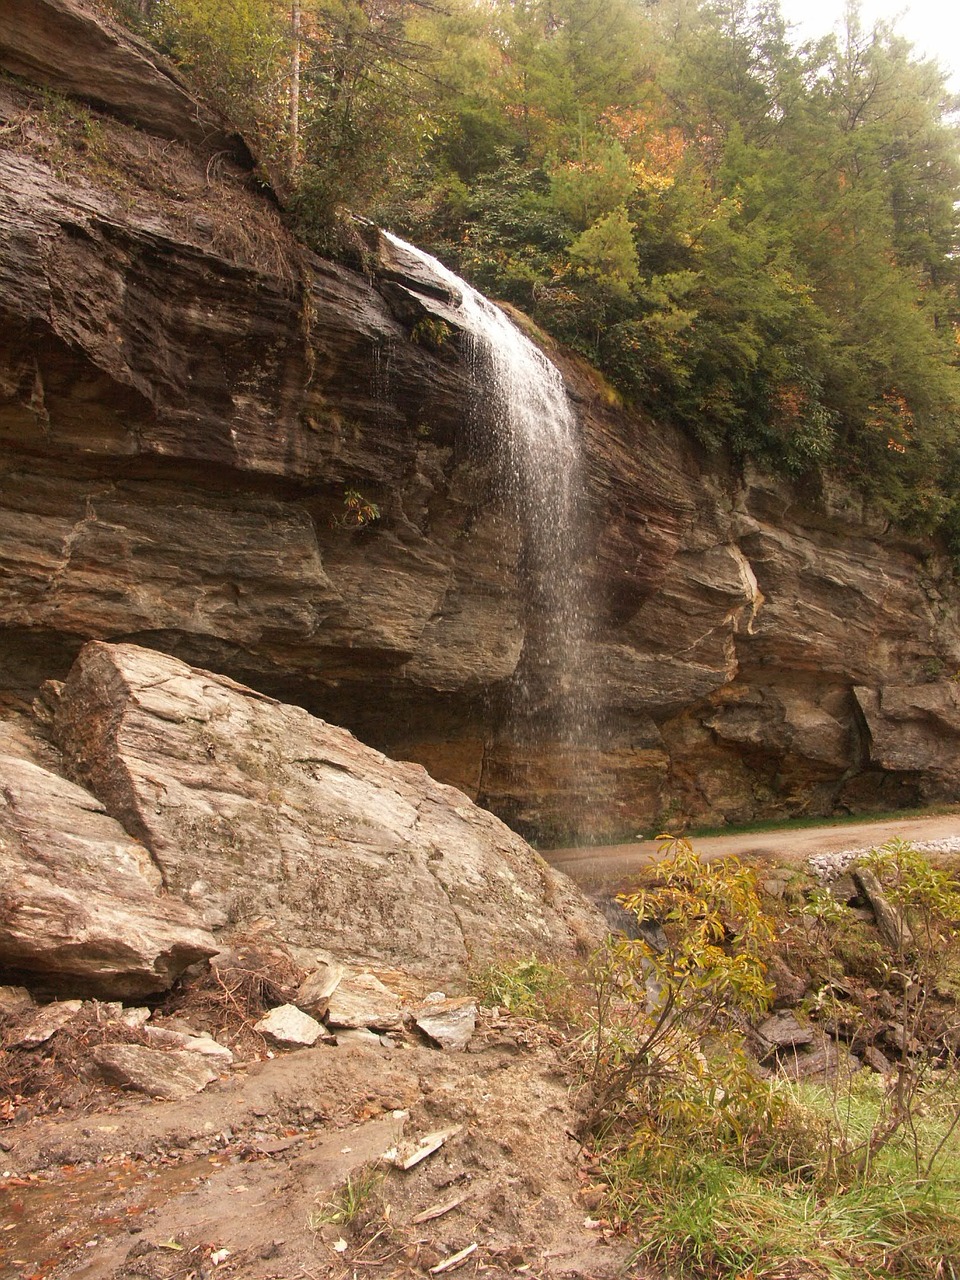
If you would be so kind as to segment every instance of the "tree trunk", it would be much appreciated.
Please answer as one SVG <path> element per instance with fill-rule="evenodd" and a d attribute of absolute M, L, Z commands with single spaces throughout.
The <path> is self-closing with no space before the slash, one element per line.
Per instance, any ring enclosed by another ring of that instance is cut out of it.
<path fill-rule="evenodd" d="M 301 9 L 300 0 L 292 0 L 292 23 L 293 37 L 289 115 L 289 156 L 288 175 L 291 185 L 295 183 L 298 169 L 299 134 L 300 61 L 300 41 Z"/>

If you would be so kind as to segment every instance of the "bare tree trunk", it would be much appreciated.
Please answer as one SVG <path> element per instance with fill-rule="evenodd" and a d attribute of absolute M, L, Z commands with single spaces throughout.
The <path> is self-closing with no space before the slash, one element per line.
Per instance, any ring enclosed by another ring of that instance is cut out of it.
<path fill-rule="evenodd" d="M 299 135 L 300 62 L 300 44 L 301 10 L 300 0 L 292 0 L 292 18 L 293 40 L 289 113 L 289 159 L 288 174 L 291 184 L 295 183 L 298 169 Z"/>

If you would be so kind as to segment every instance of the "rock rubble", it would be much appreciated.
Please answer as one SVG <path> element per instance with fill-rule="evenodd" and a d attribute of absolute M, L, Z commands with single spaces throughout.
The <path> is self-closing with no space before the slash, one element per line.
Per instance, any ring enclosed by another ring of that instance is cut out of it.
<path fill-rule="evenodd" d="M 865 846 L 840 851 L 819 853 L 809 859 L 808 864 L 813 872 L 822 883 L 829 884 L 848 871 L 858 858 L 873 851 L 871 847 Z M 950 837 L 945 839 L 930 841 L 910 841 L 911 845 L 919 854 L 939 854 L 960 853 L 960 837 Z"/>

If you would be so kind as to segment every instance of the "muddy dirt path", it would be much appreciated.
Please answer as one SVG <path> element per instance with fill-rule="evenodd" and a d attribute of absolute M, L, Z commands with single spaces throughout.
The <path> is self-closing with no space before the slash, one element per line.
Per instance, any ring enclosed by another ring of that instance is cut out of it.
<path fill-rule="evenodd" d="M 628 1273 L 629 1245 L 589 1216 L 597 1201 L 592 1158 L 572 1137 L 578 1119 L 568 1052 L 543 1026 L 492 1015 L 481 1023 L 466 1053 L 445 1053 L 408 1036 L 392 1045 L 322 1045 L 235 1067 L 203 1092 L 181 1102 L 150 1101 L 108 1089 L 89 1097 L 84 1109 L 0 1126 L 0 1280 L 322 1280 L 390 1280 L 458 1269 L 460 1275 L 509 1280 L 522 1272 L 549 1280 L 616 1280 Z M 428 1132 L 441 1139 L 429 1157 L 400 1170 L 381 1158 L 401 1135 L 412 1144 Z M 341 1190 L 351 1177 L 357 1189 L 351 1210 Z"/>
<path fill-rule="evenodd" d="M 895 838 L 927 843 L 960 838 L 960 811 L 960 807 L 954 812 L 935 815 L 771 831 L 724 836 L 692 838 L 696 848 L 704 858 L 738 855 L 746 859 L 767 858 L 793 863 L 803 863 L 814 854 L 873 847 Z M 628 887 L 639 869 L 657 858 L 658 846 L 656 840 L 614 845 L 568 848 L 542 851 L 543 857 L 553 866 L 567 874 L 588 893 L 614 893 Z"/>

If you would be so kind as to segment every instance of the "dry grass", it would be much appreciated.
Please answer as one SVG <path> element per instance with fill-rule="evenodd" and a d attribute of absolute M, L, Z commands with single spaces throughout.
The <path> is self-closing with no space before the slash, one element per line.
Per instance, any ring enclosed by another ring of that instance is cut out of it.
<path fill-rule="evenodd" d="M 104 1043 L 148 1044 L 148 1038 L 141 1029 L 128 1027 L 111 1015 L 110 1006 L 94 1001 L 86 1002 L 75 1018 L 43 1044 L 30 1048 L 16 1047 L 20 1018 L 0 1016 L 0 1122 L 52 1114 L 68 1109 L 94 1110 L 104 1085 L 88 1071 L 92 1048 Z"/>
<path fill-rule="evenodd" d="M 102 1043 L 122 1043 L 158 1047 L 143 1029 L 127 1026 L 117 1018 L 117 1006 L 91 999 L 69 1023 L 38 1047 L 23 1048 L 16 1045 L 24 1015 L 0 1015 L 0 1124 L 75 1109 L 90 1112 L 110 1103 L 108 1088 L 90 1067 L 91 1050 Z M 271 1007 L 292 1000 L 304 975 L 284 947 L 261 936 L 238 940 L 220 964 L 182 981 L 155 1005 L 150 1026 L 162 1027 L 167 1019 L 174 1017 L 198 1032 L 207 1032 L 242 1058 L 258 1058 L 267 1046 L 253 1025 Z"/>

